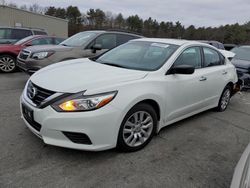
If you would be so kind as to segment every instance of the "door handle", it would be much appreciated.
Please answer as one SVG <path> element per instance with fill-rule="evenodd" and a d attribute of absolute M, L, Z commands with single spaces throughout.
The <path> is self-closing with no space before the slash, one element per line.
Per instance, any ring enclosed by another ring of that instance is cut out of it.
<path fill-rule="evenodd" d="M 223 71 L 222 74 L 222 75 L 226 75 L 228 72 L 227 71 Z"/>
<path fill-rule="evenodd" d="M 199 81 L 206 81 L 207 79 L 207 78 L 203 76 L 201 77 L 200 77 Z"/>

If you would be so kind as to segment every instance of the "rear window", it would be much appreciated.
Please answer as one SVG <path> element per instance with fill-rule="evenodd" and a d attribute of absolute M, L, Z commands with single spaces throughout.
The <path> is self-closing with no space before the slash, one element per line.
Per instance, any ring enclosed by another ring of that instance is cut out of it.
<path fill-rule="evenodd" d="M 44 31 L 33 30 L 35 36 L 36 35 L 46 35 L 48 34 Z"/>

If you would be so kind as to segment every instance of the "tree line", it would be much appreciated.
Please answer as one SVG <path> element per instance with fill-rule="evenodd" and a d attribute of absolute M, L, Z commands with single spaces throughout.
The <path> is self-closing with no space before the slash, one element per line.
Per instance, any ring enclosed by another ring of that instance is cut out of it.
<path fill-rule="evenodd" d="M 186 27 L 179 22 L 163 21 L 160 22 L 150 17 L 144 20 L 138 15 L 133 15 L 126 17 L 123 16 L 122 13 L 115 14 L 111 12 L 105 12 L 100 9 L 90 9 L 85 13 L 81 13 L 77 6 L 69 6 L 65 8 L 52 6 L 43 8 L 38 5 L 39 4 L 34 4 L 29 7 L 25 5 L 18 7 L 12 3 L 8 6 L 13 6 L 21 9 L 43 14 L 69 20 L 69 36 L 81 31 L 89 30 L 102 29 L 109 29 L 132 32 L 148 37 L 174 38 L 194 40 L 215 40 L 219 41 L 223 43 L 242 44 L 250 44 L 250 21 L 246 23 L 241 25 L 237 23 L 233 24 L 228 24 L 223 26 L 217 27 L 196 27 L 193 25 Z"/>
<path fill-rule="evenodd" d="M 250 21 L 242 25 L 238 24 L 239 23 L 217 27 L 199 27 L 197 28 L 193 25 L 188 27 L 184 27 L 179 21 L 174 23 L 170 21 L 166 22 L 163 21 L 159 22 L 157 20 L 150 17 L 144 20 L 137 15 L 132 15 L 125 18 L 121 13 L 115 14 L 111 12 L 105 12 L 100 9 L 90 9 L 85 13 L 81 13 L 77 6 L 70 6 L 66 8 L 47 7 L 47 8 L 44 14 L 70 20 L 69 21 L 69 34 L 71 35 L 83 30 L 104 29 L 110 29 L 133 32 L 147 37 L 175 38 L 195 40 L 215 40 L 219 41 L 223 43 L 228 43 L 241 44 L 250 43 Z"/>

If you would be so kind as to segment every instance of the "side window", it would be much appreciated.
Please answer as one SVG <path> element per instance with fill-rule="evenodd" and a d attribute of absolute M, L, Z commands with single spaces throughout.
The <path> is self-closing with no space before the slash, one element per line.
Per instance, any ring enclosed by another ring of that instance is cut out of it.
<path fill-rule="evenodd" d="M 60 38 L 54 38 L 55 44 L 59 44 L 65 40 L 66 39 Z"/>
<path fill-rule="evenodd" d="M 13 29 L 12 32 L 12 38 L 15 39 L 22 39 L 33 34 L 32 33 L 30 30 L 18 29 Z"/>
<path fill-rule="evenodd" d="M 117 36 L 117 46 L 118 46 L 127 42 L 130 40 L 132 40 L 137 38 L 139 37 L 129 35 L 119 34 Z"/>
<path fill-rule="evenodd" d="M 96 38 L 95 43 L 96 44 L 101 44 L 103 50 L 104 49 L 111 49 L 115 47 L 116 47 L 116 35 L 114 34 L 104 34 Z"/>
<path fill-rule="evenodd" d="M 32 45 L 43 45 L 52 44 L 52 39 L 50 38 L 39 38 L 41 39 L 36 39 L 31 42 Z"/>
<path fill-rule="evenodd" d="M 220 65 L 222 64 L 221 59 L 217 51 L 214 50 L 209 48 L 203 48 L 204 54 L 204 67 L 207 67 Z"/>
<path fill-rule="evenodd" d="M 196 68 L 201 68 L 201 52 L 199 47 L 191 47 L 189 48 L 182 52 L 182 53 L 177 59 L 174 64 L 174 66 L 181 65 L 190 65 L 195 67 Z"/>

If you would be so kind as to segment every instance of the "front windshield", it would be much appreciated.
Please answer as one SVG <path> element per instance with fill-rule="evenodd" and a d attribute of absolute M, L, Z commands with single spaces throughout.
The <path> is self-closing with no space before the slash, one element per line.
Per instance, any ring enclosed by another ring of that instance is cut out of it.
<path fill-rule="evenodd" d="M 20 45 L 28 41 L 34 37 L 35 36 L 30 36 L 26 37 L 16 42 L 15 45 Z"/>
<path fill-rule="evenodd" d="M 61 43 L 60 44 L 65 46 L 78 47 L 83 46 L 87 42 L 92 39 L 96 36 L 96 33 L 92 32 L 82 32 L 77 34 L 76 34 L 67 39 Z"/>
<path fill-rule="evenodd" d="M 97 59 L 96 62 L 130 69 L 140 70 L 153 71 L 159 69 L 170 57 L 176 50 L 179 46 L 170 44 L 162 43 L 151 42 L 139 41 L 134 41 L 127 43 L 116 48 L 108 52 L 102 56 Z"/>
<path fill-rule="evenodd" d="M 236 54 L 234 58 L 235 59 L 250 61 L 250 46 L 244 46 L 240 47 L 237 47 L 232 49 L 231 51 L 235 53 Z"/>

